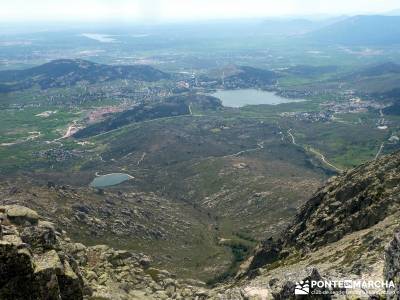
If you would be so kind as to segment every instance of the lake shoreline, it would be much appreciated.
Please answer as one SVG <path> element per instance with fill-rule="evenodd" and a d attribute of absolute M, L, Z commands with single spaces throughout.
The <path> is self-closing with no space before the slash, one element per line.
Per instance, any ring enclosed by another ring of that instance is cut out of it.
<path fill-rule="evenodd" d="M 274 91 L 268 91 L 260 89 L 236 89 L 232 90 L 218 90 L 210 94 L 212 96 L 220 99 L 224 107 L 237 108 L 244 107 L 250 105 L 277 105 L 287 103 L 291 103 L 307 101 L 306 99 L 288 98 L 283 97 L 278 94 Z"/>
<path fill-rule="evenodd" d="M 118 185 L 119 184 L 129 180 L 134 179 L 134 177 L 128 174 L 124 173 L 111 173 L 103 175 L 99 175 L 96 171 L 95 177 L 89 185 L 90 187 L 97 188 L 101 188 Z"/>

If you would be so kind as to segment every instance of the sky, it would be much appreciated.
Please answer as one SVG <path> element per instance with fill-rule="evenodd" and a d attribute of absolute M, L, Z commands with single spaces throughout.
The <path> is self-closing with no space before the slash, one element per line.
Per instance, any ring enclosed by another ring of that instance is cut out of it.
<path fill-rule="evenodd" d="M 326 14 L 333 15 L 375 13 L 380 13 L 400 8 L 400 0 L 0 0 L 0 22 L 25 22 L 38 21 L 42 22 L 51 21 L 78 21 L 82 22 L 105 21 L 142 22 L 187 21 L 221 19 L 267 17 Z"/>

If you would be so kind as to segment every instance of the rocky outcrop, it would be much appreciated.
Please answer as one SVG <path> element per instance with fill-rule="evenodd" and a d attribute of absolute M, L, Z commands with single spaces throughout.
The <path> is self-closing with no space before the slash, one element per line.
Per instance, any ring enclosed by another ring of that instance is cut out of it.
<path fill-rule="evenodd" d="M 399 206 L 400 176 L 400 151 L 349 171 L 341 176 L 333 178 L 321 189 L 303 206 L 293 222 L 285 233 L 285 245 L 300 248 L 317 248 L 323 245 L 337 241 L 347 234 L 370 227 L 382 220 L 387 216 L 393 206 Z"/>
<path fill-rule="evenodd" d="M 339 176 L 331 178 L 324 187 L 319 190 L 310 200 L 305 203 L 293 221 L 282 235 L 282 240 L 275 243 L 271 249 L 271 243 L 265 243 L 259 246 L 251 260 L 248 271 L 273 263 L 282 258 L 282 254 L 292 251 L 306 253 L 318 249 L 323 246 L 337 241 L 349 234 L 363 229 L 370 228 L 398 209 L 400 202 L 400 151 L 386 156 L 378 160 L 362 165 Z M 283 249 L 277 253 L 277 249 Z"/>
<path fill-rule="evenodd" d="M 392 240 L 385 249 L 385 260 L 384 277 L 386 281 L 391 281 L 395 284 L 395 288 L 387 288 L 386 295 L 387 299 L 399 299 L 400 291 L 400 232 L 396 232 Z"/>
<path fill-rule="evenodd" d="M 22 225 L 25 224 L 30 224 L 32 225 L 37 224 L 39 217 L 37 213 L 31 209 L 18 205 L 11 205 L 4 208 L 3 207 L 3 212 L 5 212 L 9 220 L 16 224 Z"/>
<path fill-rule="evenodd" d="M 117 300 L 140 299 L 216 299 L 216 294 L 203 288 L 204 284 L 193 280 L 179 280 L 172 274 L 167 271 L 151 267 L 151 258 L 143 254 L 122 250 L 117 250 L 105 245 L 100 245 L 88 247 L 80 243 L 72 243 L 63 230 L 58 230 L 54 224 L 44 220 L 34 211 L 22 206 L 11 205 L 0 207 L 1 232 L 0 247 L 0 300 L 40 300 L 44 299 L 71 300 L 88 299 Z"/>
<path fill-rule="evenodd" d="M 257 249 L 255 250 L 258 255 L 254 257 L 255 258 L 251 260 L 249 267 L 250 270 L 253 270 L 263 266 L 274 262 L 281 258 L 282 243 L 279 239 L 279 241 L 275 241 L 271 238 L 263 242 L 259 245 Z"/>
<path fill-rule="evenodd" d="M 188 208 L 182 201 L 162 197 L 150 192 L 140 192 L 130 188 L 117 187 L 104 190 L 100 196 L 96 190 L 89 188 L 55 184 L 46 180 L 45 185 L 22 178 L 14 182 L 0 181 L 0 206 L 5 205 L 9 206 L 17 204 L 40 213 L 42 220 L 47 220 L 53 222 L 56 228 L 63 229 L 76 240 L 86 245 L 89 240 L 91 244 L 104 244 L 111 245 L 117 249 L 130 249 L 136 251 L 145 248 L 149 256 L 157 256 L 157 266 L 167 266 L 170 271 L 180 273 L 182 269 L 182 257 L 189 257 L 200 246 L 193 242 L 199 238 L 192 233 L 198 229 L 204 232 L 208 231 L 204 222 L 193 213 L 192 208 Z M 221 262 L 218 266 L 218 273 L 223 272 L 231 257 L 227 256 L 223 260 L 215 259 Z M 199 276 L 209 277 L 216 276 L 211 268 L 204 268 L 205 272 Z M 191 273 L 198 271 L 183 268 L 182 277 Z M 160 250 L 157 245 L 172 244 Z M 200 247 L 208 251 L 208 246 L 202 244 Z M 19 186 L 16 193 L 15 186 Z M 178 248 L 179 255 L 175 254 Z M 208 265 L 214 265 L 212 261 Z M 31 230 L 36 227 L 32 226 Z"/>
<path fill-rule="evenodd" d="M 71 265 L 77 265 L 73 258 L 65 254 L 59 244 L 54 226 L 48 222 L 39 220 L 39 216 L 35 211 L 21 206 L 14 205 L 0 207 L 1 217 L 2 222 L 1 226 L 2 236 L 0 242 L 0 299 L 83 299 L 83 279 L 78 269 L 73 270 Z"/>

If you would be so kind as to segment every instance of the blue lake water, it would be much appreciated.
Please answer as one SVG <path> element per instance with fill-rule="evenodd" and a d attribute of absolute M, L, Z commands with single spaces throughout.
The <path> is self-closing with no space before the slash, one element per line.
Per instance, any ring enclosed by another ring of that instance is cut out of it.
<path fill-rule="evenodd" d="M 284 98 L 275 94 L 274 92 L 270 92 L 261 90 L 253 89 L 241 89 L 237 90 L 221 90 L 216 92 L 211 95 L 218 98 L 222 101 L 223 106 L 228 107 L 242 107 L 248 105 L 256 105 L 265 104 L 274 105 L 286 103 L 305 101 L 304 99 L 294 99 Z"/>
<path fill-rule="evenodd" d="M 111 174 L 102 175 L 95 178 L 94 179 L 90 184 L 91 187 L 99 188 L 104 187 L 116 185 L 133 178 L 133 177 L 128 174 L 122 173 L 109 173 Z"/>

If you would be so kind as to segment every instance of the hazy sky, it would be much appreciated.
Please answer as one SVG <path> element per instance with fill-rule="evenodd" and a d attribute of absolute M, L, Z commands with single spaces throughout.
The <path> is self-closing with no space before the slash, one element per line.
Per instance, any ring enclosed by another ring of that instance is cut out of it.
<path fill-rule="evenodd" d="M 290 15 L 333 14 L 378 13 L 400 8 L 400 0 L 0 0 L 0 22 L 21 21 L 99 21 L 107 20 L 112 21 L 116 20 L 127 21 L 169 21 L 215 19 L 238 18 Z"/>

